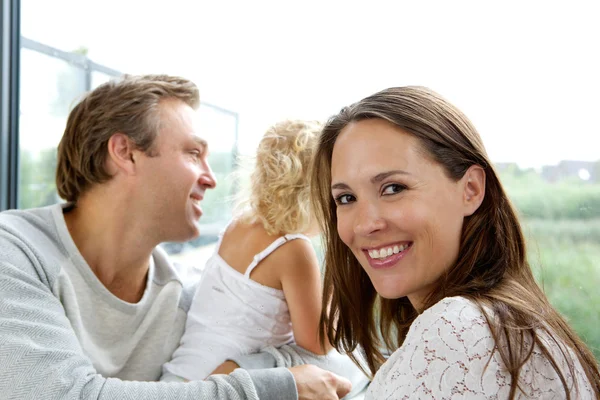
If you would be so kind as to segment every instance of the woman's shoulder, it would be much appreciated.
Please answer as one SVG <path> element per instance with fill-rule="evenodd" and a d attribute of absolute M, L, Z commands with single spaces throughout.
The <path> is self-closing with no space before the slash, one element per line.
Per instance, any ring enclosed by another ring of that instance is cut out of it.
<path fill-rule="evenodd" d="M 442 300 L 426 310 L 415 319 L 411 326 L 402 346 L 393 354 L 389 361 L 402 361 L 405 355 L 412 357 L 417 353 L 423 356 L 423 360 L 430 359 L 426 354 L 436 354 L 453 355 L 445 360 L 457 361 L 461 359 L 470 362 L 476 359 L 480 360 L 491 355 L 495 346 L 492 334 L 486 318 L 480 307 L 472 300 L 462 297 L 450 297 Z"/>
<path fill-rule="evenodd" d="M 499 366 L 494 355 L 495 343 L 485 316 L 476 303 L 463 297 L 451 297 L 442 300 L 422 313 L 413 323 L 402 346 L 396 350 L 378 372 L 372 386 L 373 398 L 408 395 L 417 398 L 423 396 L 434 397 L 445 396 L 451 393 L 461 394 L 468 398 L 480 398 L 482 394 L 499 393 L 500 389 L 506 382 L 503 374 L 497 375 L 493 372 Z M 487 364 L 489 373 L 483 374 Z"/>
<path fill-rule="evenodd" d="M 440 301 L 425 311 L 417 317 L 411 326 L 401 349 L 407 353 L 418 352 L 426 358 L 425 353 L 448 354 L 447 360 L 451 359 L 455 362 L 464 361 L 470 363 L 476 360 L 488 359 L 495 349 L 495 342 L 486 317 L 477 303 L 464 297 L 449 297 Z"/>
<path fill-rule="evenodd" d="M 481 307 L 474 301 L 464 297 L 456 296 L 458 297 L 448 297 L 441 300 L 426 310 L 416 318 L 410 328 L 409 335 L 415 331 L 421 331 L 429 329 L 433 326 L 445 326 L 449 328 L 480 327 L 484 329 L 489 329 L 486 319 Z"/>
<path fill-rule="evenodd" d="M 489 355 L 489 351 L 495 346 L 486 317 L 479 305 L 472 300 L 462 297 L 449 297 L 443 299 L 419 315 L 412 324 L 404 342 L 410 348 L 411 344 L 426 343 L 432 348 L 451 347 L 455 350 L 459 347 L 472 346 L 476 344 L 483 344 L 483 351 Z"/>
<path fill-rule="evenodd" d="M 401 347 L 395 351 L 377 373 L 371 389 L 372 398 L 399 398 L 444 397 L 451 393 L 459 395 L 463 398 L 474 399 L 489 397 L 507 397 L 511 384 L 511 378 L 505 367 L 488 323 L 488 317 L 492 322 L 495 316 L 487 307 L 482 307 L 474 301 L 463 297 L 450 297 L 442 300 L 425 311 L 415 319 Z M 519 396 L 527 398 L 554 398 L 553 394 L 562 393 L 562 383 L 545 354 L 536 347 L 528 361 L 521 371 Z M 591 398 L 591 390 L 578 361 L 576 367 L 578 383 L 582 389 L 578 398 Z M 561 364 L 561 369 L 566 375 L 568 382 L 572 382 L 572 378 L 566 366 Z"/>

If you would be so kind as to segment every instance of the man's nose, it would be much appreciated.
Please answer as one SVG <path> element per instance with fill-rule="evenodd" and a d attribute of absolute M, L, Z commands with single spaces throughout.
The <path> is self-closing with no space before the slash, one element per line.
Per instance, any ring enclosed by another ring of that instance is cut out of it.
<path fill-rule="evenodd" d="M 214 189 L 217 184 L 217 179 L 208 162 L 209 161 L 205 161 L 202 173 L 200 175 L 198 180 L 199 184 L 208 189 Z"/>

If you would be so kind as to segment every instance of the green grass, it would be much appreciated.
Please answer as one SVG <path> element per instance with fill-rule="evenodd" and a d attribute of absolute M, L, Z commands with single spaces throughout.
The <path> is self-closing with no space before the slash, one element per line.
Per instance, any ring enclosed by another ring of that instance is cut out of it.
<path fill-rule="evenodd" d="M 523 222 L 525 232 L 528 237 L 528 255 L 535 275 L 550 301 L 554 305 L 592 350 L 599 361 L 600 359 L 600 332 L 597 328 L 600 324 L 600 220 L 573 221 L 532 220 Z"/>
<path fill-rule="evenodd" d="M 582 220 L 594 218 L 600 218 L 600 184 L 587 182 L 575 179 L 565 179 L 558 182 L 552 183 L 543 180 L 541 176 L 532 171 L 510 171 L 500 174 L 500 178 L 509 196 L 519 211 L 520 215 L 524 218 L 553 219 L 559 219 Z"/>
<path fill-rule="evenodd" d="M 566 243 L 578 245 L 586 243 L 600 245 L 600 218 L 584 220 L 554 220 L 534 219 L 522 220 L 522 225 L 524 233 L 530 240 L 533 238 L 531 250 L 535 251 L 535 247 L 543 246 L 544 247 L 560 245 L 562 243 Z"/>
<path fill-rule="evenodd" d="M 596 358 L 600 360 L 600 309 L 600 184 L 587 182 L 575 179 L 565 179 L 555 183 L 546 182 L 533 171 L 513 170 L 502 172 L 501 179 L 507 192 L 520 214 L 528 246 L 528 257 L 535 275 L 550 301 L 594 352 Z"/>

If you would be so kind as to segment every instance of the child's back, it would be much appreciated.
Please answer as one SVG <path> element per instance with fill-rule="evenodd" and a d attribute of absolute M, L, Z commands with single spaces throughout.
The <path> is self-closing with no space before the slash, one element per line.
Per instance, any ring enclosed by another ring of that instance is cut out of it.
<path fill-rule="evenodd" d="M 249 223 L 238 221 L 233 221 L 228 227 L 221 244 L 219 254 L 230 266 L 241 274 L 245 273 L 257 255 L 266 249 L 283 235 L 274 235 L 268 234 L 260 222 L 255 222 Z M 282 290 L 281 279 L 281 267 L 285 267 L 276 261 L 290 261 L 288 256 L 289 248 L 287 245 L 286 248 L 280 250 L 267 259 L 261 262 L 261 267 L 252 271 L 251 276 L 253 280 L 263 285 Z M 296 242 L 301 243 L 302 247 L 307 247 L 306 243 Z M 279 260 L 282 258 L 288 258 L 287 260 Z"/>
<path fill-rule="evenodd" d="M 213 255 L 208 261 L 188 315 L 186 330 L 172 360 L 164 366 L 164 379 L 174 375 L 190 380 L 203 379 L 229 357 L 256 352 L 262 348 L 271 345 L 276 347 L 293 342 L 315 353 L 322 353 L 318 329 L 321 306 L 321 285 L 320 270 L 315 252 L 307 236 L 314 224 L 308 205 L 308 169 L 319 126 L 294 122 L 287 125 L 276 125 L 273 132 L 267 132 L 259 147 L 249 204 L 237 219 L 233 220 L 220 238 Z M 269 157 L 261 160 L 261 145 L 263 152 Z M 269 167 L 269 160 L 281 164 Z"/>

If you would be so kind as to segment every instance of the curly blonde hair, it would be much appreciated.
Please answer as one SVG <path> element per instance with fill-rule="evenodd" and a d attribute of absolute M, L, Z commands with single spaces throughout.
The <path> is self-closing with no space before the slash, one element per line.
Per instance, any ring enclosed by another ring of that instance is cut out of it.
<path fill-rule="evenodd" d="M 250 187 L 238 202 L 237 208 L 240 220 L 247 223 L 260 221 L 269 235 L 307 232 L 313 225 L 314 218 L 310 202 L 310 180 L 312 159 L 322 127 L 321 123 L 315 121 L 287 120 L 276 124 L 267 130 L 257 148 L 254 168 L 250 177 Z"/>

